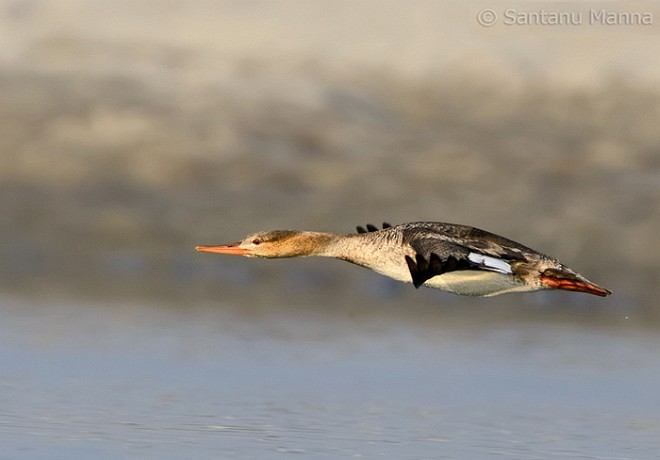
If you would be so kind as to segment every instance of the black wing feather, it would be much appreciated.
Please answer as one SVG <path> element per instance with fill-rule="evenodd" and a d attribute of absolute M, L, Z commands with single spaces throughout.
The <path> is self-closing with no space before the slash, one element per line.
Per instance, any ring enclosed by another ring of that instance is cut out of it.
<path fill-rule="evenodd" d="M 481 267 L 467 259 L 457 258 L 452 255 L 448 256 L 444 261 L 435 253 L 430 254 L 428 261 L 423 255 L 417 253 L 414 260 L 409 256 L 405 257 L 412 278 L 413 284 L 417 289 L 428 280 L 434 277 L 448 272 L 464 270 L 478 269 Z"/>
<path fill-rule="evenodd" d="M 461 235 L 456 237 L 446 235 L 442 232 L 434 232 L 427 228 L 415 228 L 404 232 L 404 241 L 408 243 L 416 253 L 414 259 L 406 255 L 406 260 L 414 285 L 418 287 L 431 278 L 449 272 L 465 270 L 490 271 L 498 271 L 497 268 L 472 261 L 469 257 L 471 253 L 499 259 L 509 264 L 527 261 L 521 252 L 510 249 L 503 244 L 504 239 L 491 239 L 486 243 L 476 235 Z"/>
<path fill-rule="evenodd" d="M 366 224 L 366 228 L 361 226 L 357 226 L 356 229 L 358 233 L 365 233 L 379 231 L 379 230 L 375 225 L 371 224 Z M 386 222 L 383 222 L 382 227 L 383 230 L 392 227 L 392 225 Z"/>

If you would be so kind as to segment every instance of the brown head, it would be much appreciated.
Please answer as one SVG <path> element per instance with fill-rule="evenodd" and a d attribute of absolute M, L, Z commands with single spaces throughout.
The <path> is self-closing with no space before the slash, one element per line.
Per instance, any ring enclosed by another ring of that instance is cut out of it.
<path fill-rule="evenodd" d="M 260 232 L 248 236 L 239 242 L 223 245 L 197 246 L 196 251 L 249 257 L 280 258 L 314 255 L 321 252 L 332 238 L 331 234 L 313 232 L 286 230 L 274 230 L 276 231 Z"/>

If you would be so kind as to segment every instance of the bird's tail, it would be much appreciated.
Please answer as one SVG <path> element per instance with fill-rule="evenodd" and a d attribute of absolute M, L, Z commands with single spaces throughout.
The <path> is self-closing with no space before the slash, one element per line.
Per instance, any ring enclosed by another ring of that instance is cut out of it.
<path fill-rule="evenodd" d="M 553 269 L 546 269 L 541 275 L 541 279 L 549 288 L 589 293 L 603 297 L 610 295 L 612 292 L 593 283 L 582 276 L 571 271 L 564 271 Z"/>

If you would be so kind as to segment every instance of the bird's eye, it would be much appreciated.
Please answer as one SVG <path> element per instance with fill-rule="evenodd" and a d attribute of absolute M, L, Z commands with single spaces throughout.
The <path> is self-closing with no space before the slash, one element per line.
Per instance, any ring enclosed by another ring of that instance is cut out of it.
<path fill-rule="evenodd" d="M 255 238 L 254 240 L 253 238 L 252 244 L 257 245 L 259 245 L 261 242 L 261 240 L 257 238 Z"/>

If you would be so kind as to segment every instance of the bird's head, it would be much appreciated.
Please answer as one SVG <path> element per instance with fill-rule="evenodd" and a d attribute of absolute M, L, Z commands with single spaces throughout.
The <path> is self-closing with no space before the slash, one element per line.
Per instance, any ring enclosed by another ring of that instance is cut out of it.
<path fill-rule="evenodd" d="M 311 255 L 318 250 L 326 238 L 322 238 L 327 234 L 312 232 L 305 232 L 289 230 L 277 230 L 273 231 L 260 232 L 249 235 L 239 242 L 223 245 L 196 246 L 196 251 L 251 257 L 274 258 L 281 258 Z"/>

